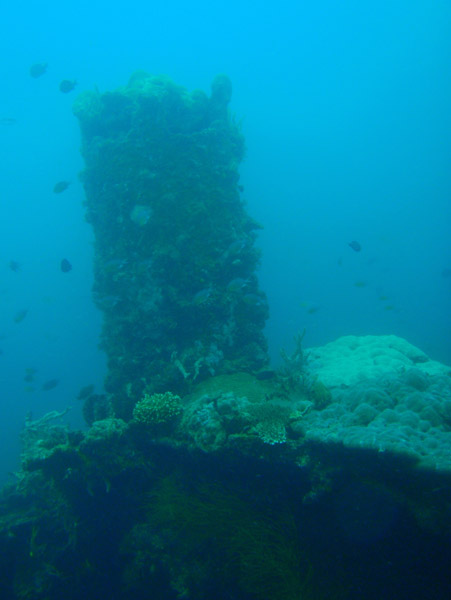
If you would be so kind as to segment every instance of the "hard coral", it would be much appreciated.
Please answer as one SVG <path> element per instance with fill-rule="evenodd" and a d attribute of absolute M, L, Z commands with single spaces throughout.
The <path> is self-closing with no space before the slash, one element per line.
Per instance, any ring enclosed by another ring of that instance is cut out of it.
<path fill-rule="evenodd" d="M 181 400 L 179 396 L 166 391 L 165 393 L 157 393 L 150 395 L 145 393 L 142 399 L 138 401 L 133 411 L 133 417 L 137 422 L 153 426 L 167 424 L 173 422 L 182 412 Z"/>

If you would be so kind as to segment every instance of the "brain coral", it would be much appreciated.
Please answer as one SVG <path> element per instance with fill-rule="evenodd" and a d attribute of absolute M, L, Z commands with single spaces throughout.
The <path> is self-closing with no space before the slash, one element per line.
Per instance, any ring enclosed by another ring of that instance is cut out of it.
<path fill-rule="evenodd" d="M 418 370 L 429 375 L 447 374 L 450 369 L 444 365 L 432 360 L 423 352 L 402 338 L 393 335 L 379 336 L 344 336 L 321 347 L 306 349 L 305 356 L 309 371 L 314 373 L 328 387 L 337 387 L 341 385 L 351 386 L 360 381 L 380 376 L 390 372 L 402 372 L 414 367 Z"/>

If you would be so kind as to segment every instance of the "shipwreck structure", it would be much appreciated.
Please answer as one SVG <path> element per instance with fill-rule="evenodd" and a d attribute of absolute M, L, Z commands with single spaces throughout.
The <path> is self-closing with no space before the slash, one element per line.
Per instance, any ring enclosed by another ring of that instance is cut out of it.
<path fill-rule="evenodd" d="M 398 336 L 345 336 L 318 348 L 303 349 L 303 335 L 297 335 L 295 351 L 276 372 L 268 368 L 263 328 L 268 308 L 255 274 L 259 256 L 255 246 L 256 223 L 245 213 L 238 181 L 238 166 L 244 151 L 242 135 L 228 113 L 231 88 L 226 76 L 215 79 L 209 99 L 202 91 L 189 94 L 166 79 L 138 73 L 126 88 L 108 94 L 84 93 L 74 107 L 82 128 L 87 215 L 95 234 L 95 298 L 105 316 L 102 339 L 109 361 L 106 395 L 93 393 L 90 385 L 80 392 L 89 429 L 74 432 L 63 422 L 65 412 L 53 411 L 35 420 L 27 418 L 22 434 L 21 466 L 14 479 L 0 491 L 0 599 L 5 600 L 150 600 L 450 600 L 451 590 L 451 370 Z"/>
<path fill-rule="evenodd" d="M 239 371 L 256 372 L 267 364 L 267 352 L 263 329 L 268 313 L 266 297 L 259 288 L 256 273 L 260 255 L 255 246 L 257 223 L 247 215 L 243 202 L 238 167 L 244 155 L 244 139 L 228 108 L 232 90 L 230 80 L 223 74 L 213 80 L 210 98 L 202 91 L 187 92 L 166 77 L 137 72 L 126 87 L 108 93 L 86 92 L 79 96 L 73 107 L 82 131 L 82 152 L 86 166 L 82 174 L 86 197 L 86 218 L 92 225 L 95 236 L 95 302 L 104 314 L 102 345 L 108 357 L 107 391 L 112 394 L 115 414 L 130 419 L 132 408 L 145 389 L 150 392 L 186 392 L 190 386 L 212 375 Z"/>

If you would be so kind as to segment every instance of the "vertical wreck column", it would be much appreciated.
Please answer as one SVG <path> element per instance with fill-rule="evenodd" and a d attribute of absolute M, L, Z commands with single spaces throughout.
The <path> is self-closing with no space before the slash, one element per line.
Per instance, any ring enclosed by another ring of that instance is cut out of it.
<path fill-rule="evenodd" d="M 133 75 L 128 85 L 113 92 L 85 92 L 76 99 L 73 107 L 82 131 L 82 152 L 86 166 L 82 174 L 86 197 L 86 217 L 93 227 L 95 236 L 94 299 L 104 315 L 101 345 L 108 357 L 107 391 L 111 394 L 116 415 L 127 419 L 143 391 L 186 393 L 194 383 L 216 374 L 260 370 L 267 362 L 267 349 L 263 330 L 268 311 L 265 295 L 259 288 L 256 273 L 260 253 L 255 247 L 257 223 L 247 215 L 242 199 L 238 168 L 244 154 L 244 141 L 239 127 L 229 114 L 228 106 L 231 96 L 231 82 L 222 74 L 214 79 L 210 98 L 201 91 L 187 92 L 167 78 L 139 72 Z"/>

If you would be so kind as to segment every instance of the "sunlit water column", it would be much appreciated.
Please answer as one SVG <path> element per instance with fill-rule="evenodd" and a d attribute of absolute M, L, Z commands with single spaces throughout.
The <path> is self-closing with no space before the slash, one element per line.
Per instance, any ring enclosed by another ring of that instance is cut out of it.
<path fill-rule="evenodd" d="M 257 371 L 267 364 L 267 348 L 263 330 L 268 311 L 266 297 L 259 288 L 256 273 L 260 255 L 255 246 L 257 223 L 247 215 L 243 202 L 238 169 L 244 154 L 244 140 L 239 127 L 228 110 L 232 90 L 230 80 L 222 74 L 213 80 L 210 98 L 200 90 L 189 93 L 166 77 L 137 72 L 132 76 L 128 85 L 113 92 L 84 91 L 75 101 L 74 112 L 80 122 L 85 168 L 81 175 L 86 195 L 86 216 L 95 233 L 94 299 L 104 316 L 101 344 L 108 357 L 107 391 L 111 394 L 116 415 L 128 418 L 135 403 L 144 391 L 186 393 L 195 384 L 212 375 L 242 371 Z"/>

